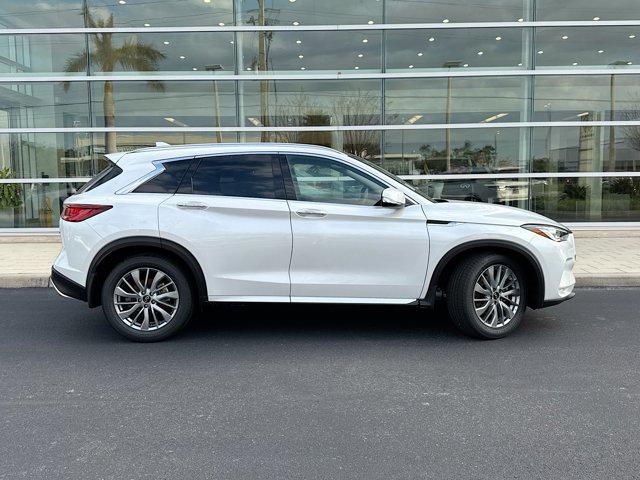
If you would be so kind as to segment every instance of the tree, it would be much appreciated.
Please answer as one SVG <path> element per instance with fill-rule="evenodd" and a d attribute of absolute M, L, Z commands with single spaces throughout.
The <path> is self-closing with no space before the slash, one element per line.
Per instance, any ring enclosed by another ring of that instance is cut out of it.
<path fill-rule="evenodd" d="M 90 36 L 93 46 L 91 55 L 85 50 L 68 59 L 65 66 L 65 72 L 73 72 L 86 71 L 87 66 L 96 65 L 101 72 L 113 72 L 119 67 L 125 70 L 142 71 L 158 71 L 158 62 L 165 58 L 164 54 L 149 44 L 140 42 L 136 40 L 127 40 L 120 47 L 113 46 L 112 33 L 97 33 Z M 103 107 L 104 123 L 105 127 L 115 127 L 115 107 L 113 82 L 108 80 L 104 82 Z M 84 14 L 88 28 L 110 28 L 114 26 L 113 14 L 106 20 L 95 20 L 85 7 Z M 106 131 L 105 136 L 105 147 L 107 154 L 117 150 L 115 131 Z M 164 85 L 158 81 L 147 81 L 148 86 L 155 91 L 164 91 Z M 63 82 L 65 92 L 69 89 L 69 82 Z"/>

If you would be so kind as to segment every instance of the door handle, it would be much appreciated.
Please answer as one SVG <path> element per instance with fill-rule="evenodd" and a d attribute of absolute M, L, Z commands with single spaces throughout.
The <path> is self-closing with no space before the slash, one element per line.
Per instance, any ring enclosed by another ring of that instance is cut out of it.
<path fill-rule="evenodd" d="M 320 218 L 324 217 L 328 214 L 327 213 L 323 211 L 314 209 L 301 209 L 303 210 L 298 210 L 295 212 L 297 216 L 308 218 Z"/>
<path fill-rule="evenodd" d="M 207 209 L 208 207 L 205 203 L 195 202 L 179 202 L 181 203 L 177 203 L 177 207 L 182 209 L 201 210 Z"/>

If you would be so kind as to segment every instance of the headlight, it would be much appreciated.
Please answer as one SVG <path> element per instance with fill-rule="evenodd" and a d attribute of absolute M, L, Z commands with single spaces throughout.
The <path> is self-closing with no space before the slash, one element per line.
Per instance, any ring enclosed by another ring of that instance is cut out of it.
<path fill-rule="evenodd" d="M 557 242 L 566 241 L 571 231 L 565 228 L 558 227 L 550 225 L 525 224 L 521 227 L 549 239 Z"/>

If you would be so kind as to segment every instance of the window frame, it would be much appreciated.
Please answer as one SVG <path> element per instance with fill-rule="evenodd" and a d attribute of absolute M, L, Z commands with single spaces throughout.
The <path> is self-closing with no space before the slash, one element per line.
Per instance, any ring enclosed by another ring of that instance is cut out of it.
<path fill-rule="evenodd" d="M 281 166 L 284 179 L 286 193 L 288 200 L 312 203 L 320 203 L 330 205 L 341 205 L 363 207 L 371 208 L 374 207 L 388 208 L 381 205 L 365 205 L 353 203 L 330 202 L 310 200 L 299 199 L 297 195 L 293 179 L 289 157 L 299 156 L 312 157 L 318 158 L 325 161 L 329 161 L 337 163 L 347 168 L 353 169 L 363 176 L 371 180 L 372 182 L 381 184 L 384 188 L 395 188 L 387 182 L 382 179 L 359 167 L 343 160 L 328 156 L 314 153 L 298 152 L 288 152 L 282 155 Z M 407 198 L 407 205 L 413 204 L 413 201 Z"/>
<path fill-rule="evenodd" d="M 193 161 L 188 169 L 185 173 L 175 194 L 186 195 L 193 195 L 224 198 L 253 199 L 251 200 L 287 200 L 285 183 L 281 167 L 281 160 L 282 154 L 278 152 L 267 152 L 263 151 L 247 152 L 242 152 L 230 152 L 203 154 L 194 156 Z M 196 174 L 203 162 L 208 159 L 217 157 L 252 156 L 267 156 L 271 157 L 271 165 L 275 184 L 274 194 L 274 198 L 246 196 L 217 195 L 202 193 L 197 193 L 193 192 L 193 185 L 186 186 L 185 182 Z M 187 189 L 191 191 L 183 191 Z"/>

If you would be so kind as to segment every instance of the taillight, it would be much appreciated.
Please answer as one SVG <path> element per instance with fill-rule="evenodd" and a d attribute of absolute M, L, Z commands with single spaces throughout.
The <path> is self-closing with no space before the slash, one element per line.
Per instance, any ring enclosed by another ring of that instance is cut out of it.
<path fill-rule="evenodd" d="M 63 206 L 64 208 L 60 218 L 68 222 L 80 222 L 112 208 L 112 205 L 98 205 L 76 204 L 68 204 Z"/>

